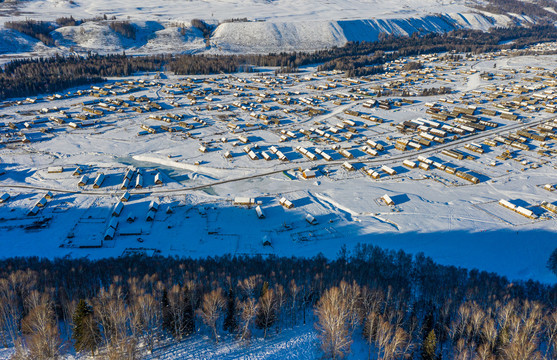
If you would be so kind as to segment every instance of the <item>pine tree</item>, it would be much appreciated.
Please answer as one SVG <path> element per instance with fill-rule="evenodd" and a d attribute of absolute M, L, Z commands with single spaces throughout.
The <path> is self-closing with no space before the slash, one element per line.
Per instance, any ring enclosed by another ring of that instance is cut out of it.
<path fill-rule="evenodd" d="M 98 325 L 93 317 L 93 309 L 87 304 L 85 300 L 81 299 L 79 302 L 73 315 L 73 324 L 74 322 L 72 337 L 75 341 L 74 349 L 78 352 L 88 350 L 93 355 L 99 344 L 101 339 L 100 330 Z"/>
<path fill-rule="evenodd" d="M 264 281 L 264 282 L 261 289 L 260 293 L 260 297 L 263 297 L 269 288 L 269 283 L 266 281 Z"/>
<path fill-rule="evenodd" d="M 164 330 L 173 333 L 174 329 L 172 321 L 172 314 L 171 314 L 169 302 L 168 297 L 168 291 L 164 287 L 161 298 L 162 320 L 162 325 Z"/>
<path fill-rule="evenodd" d="M 432 329 L 428 334 L 424 340 L 424 341 L 422 345 L 422 360 L 435 360 L 436 358 L 435 354 L 437 345 L 436 334 L 435 336 L 435 331 Z"/>
<path fill-rule="evenodd" d="M 186 297 L 184 312 L 184 320 L 182 325 L 182 329 L 184 329 L 184 334 L 187 335 L 194 333 L 195 329 L 195 305 L 192 301 L 192 297 L 188 296 L 192 294 L 188 293 Z M 191 289 L 186 290 L 190 292 L 194 290 Z"/>
<path fill-rule="evenodd" d="M 233 333 L 236 331 L 238 325 L 236 315 L 236 301 L 234 291 L 230 286 L 227 296 L 227 307 L 226 314 L 223 326 L 224 330 Z"/>

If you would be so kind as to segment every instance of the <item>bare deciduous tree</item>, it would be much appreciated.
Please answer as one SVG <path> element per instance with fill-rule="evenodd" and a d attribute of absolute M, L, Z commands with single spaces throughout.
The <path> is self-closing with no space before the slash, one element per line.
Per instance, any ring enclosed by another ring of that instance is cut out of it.
<path fill-rule="evenodd" d="M 545 335 L 547 343 L 546 350 L 545 354 L 546 358 L 557 357 L 557 310 L 553 310 L 544 318 L 545 326 Z"/>
<path fill-rule="evenodd" d="M 276 287 L 275 295 L 276 301 L 275 300 L 276 306 L 276 316 L 278 321 L 276 321 L 275 320 L 277 333 L 280 331 L 280 325 L 284 317 L 283 315 L 286 302 L 286 292 L 283 286 L 279 284 Z"/>
<path fill-rule="evenodd" d="M 259 310 L 257 315 L 256 322 L 257 325 L 264 330 L 264 338 L 266 338 L 268 329 L 274 322 L 276 318 L 276 308 L 277 306 L 275 293 L 273 289 L 267 289 L 264 294 L 260 297 L 258 305 Z"/>
<path fill-rule="evenodd" d="M 133 336 L 129 336 L 132 319 L 132 315 L 126 304 L 122 288 L 114 283 L 106 289 L 102 288 L 93 302 L 95 315 L 99 320 L 103 332 L 107 354 L 109 359 L 135 359 L 138 340 Z"/>
<path fill-rule="evenodd" d="M 249 298 L 239 303 L 239 308 L 241 324 L 241 334 L 240 339 L 245 340 L 249 339 L 251 333 L 250 330 L 250 325 L 253 321 L 257 313 L 258 308 L 258 304 L 256 302 L 254 298 Z"/>
<path fill-rule="evenodd" d="M 242 291 L 243 292 L 245 297 L 249 298 L 253 298 L 255 294 L 255 289 L 260 281 L 260 276 L 251 276 L 249 277 L 244 279 L 238 282 L 238 286 Z"/>
<path fill-rule="evenodd" d="M 160 310 L 158 306 L 158 303 L 152 294 L 145 293 L 138 296 L 134 299 L 132 310 L 142 336 L 144 337 L 147 350 L 151 353 L 160 334 L 161 322 L 161 317 Z"/>
<path fill-rule="evenodd" d="M 360 311 L 362 304 L 361 289 L 359 285 L 355 282 L 349 285 L 346 281 L 341 281 L 339 287 L 343 297 L 346 299 L 349 313 L 349 317 L 350 331 L 353 332 L 357 326 L 361 323 L 361 311 Z"/>
<path fill-rule="evenodd" d="M 511 314 L 508 322 L 509 326 L 510 340 L 509 344 L 503 349 L 503 353 L 506 359 L 511 360 L 516 360 L 529 359 L 534 360 L 543 358 L 538 349 L 541 334 L 542 314 L 540 304 L 526 301 L 522 305 L 520 311 Z"/>
<path fill-rule="evenodd" d="M 2 325 L 2 341 L 7 345 L 8 341 L 14 344 L 22 343 L 18 340 L 20 336 L 20 325 L 24 312 L 25 300 L 29 295 L 31 291 L 35 288 L 37 275 L 36 273 L 30 270 L 24 271 L 18 270 L 12 272 L 4 278 L 0 279 L 0 325 Z"/>
<path fill-rule="evenodd" d="M 204 294 L 202 302 L 201 307 L 198 312 L 204 323 L 210 328 L 212 332 L 216 342 L 218 343 L 217 322 L 221 315 L 222 309 L 225 304 L 225 299 L 221 288 L 218 288 L 206 294 Z"/>
<path fill-rule="evenodd" d="M 378 316 L 377 323 L 375 339 L 375 345 L 377 353 L 377 358 L 379 359 L 384 358 L 382 359 L 387 359 L 388 349 L 389 342 L 391 341 L 391 333 L 393 330 L 393 325 L 387 320 L 382 316 Z"/>
<path fill-rule="evenodd" d="M 56 320 L 52 302 L 48 295 L 34 290 L 28 297 L 28 303 L 29 311 L 22 323 L 22 331 L 26 335 L 26 344 L 28 348 L 31 359 L 53 359 L 58 357 L 61 343 L 58 326 Z"/>
<path fill-rule="evenodd" d="M 349 305 L 346 298 L 342 294 L 341 290 L 337 287 L 333 287 L 325 291 L 323 295 L 319 301 L 315 312 L 318 318 L 316 326 L 321 339 L 321 347 L 326 356 L 335 359 L 344 357 L 350 350 L 351 341 L 349 329 L 350 313 Z"/>

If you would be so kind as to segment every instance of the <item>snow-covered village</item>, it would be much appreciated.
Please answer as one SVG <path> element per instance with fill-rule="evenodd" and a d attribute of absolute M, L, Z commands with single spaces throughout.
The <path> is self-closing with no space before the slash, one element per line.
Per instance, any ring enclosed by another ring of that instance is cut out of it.
<path fill-rule="evenodd" d="M 0 75 L 0 359 L 464 359 L 554 359 L 557 355 L 557 286 L 557 33 L 554 9 L 544 2 L 515 14 L 497 1 L 476 5 L 426 1 L 420 5 L 401 1 L 391 8 L 380 2 L 354 1 L 297 5 L 285 0 L 255 3 L 178 1 L 137 9 L 132 2 L 31 1 L 1 2 Z"/>

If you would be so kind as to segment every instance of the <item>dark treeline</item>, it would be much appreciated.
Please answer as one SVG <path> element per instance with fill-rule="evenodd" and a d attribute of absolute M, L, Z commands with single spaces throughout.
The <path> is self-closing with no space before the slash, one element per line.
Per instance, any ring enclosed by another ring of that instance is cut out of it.
<path fill-rule="evenodd" d="M 209 55 L 177 55 L 169 58 L 165 65 L 165 69 L 174 73 L 183 75 L 196 74 L 232 73 L 239 72 L 248 72 L 252 71 L 249 61 L 241 55 L 221 55 L 217 56 Z"/>
<path fill-rule="evenodd" d="M 4 26 L 7 28 L 13 29 L 41 41 L 48 46 L 54 45 L 54 40 L 50 33 L 56 28 L 51 23 L 42 21 L 28 20 L 22 21 L 9 21 L 4 23 Z"/>
<path fill-rule="evenodd" d="M 262 66 L 277 67 L 281 69 L 297 69 L 305 65 L 320 64 L 318 70 L 344 70 L 347 76 L 360 76 L 374 74 L 384 71 L 381 64 L 401 57 L 438 52 L 479 53 L 505 49 L 520 49 L 532 44 L 557 40 L 557 29 L 553 25 L 541 26 L 493 29 L 488 32 L 469 30 L 457 30 L 442 34 L 429 34 L 423 35 L 416 33 L 410 37 L 383 36 L 376 42 L 349 42 L 345 46 L 312 52 L 299 52 L 270 54 L 218 55 L 170 55 L 127 57 L 123 55 L 92 56 L 80 57 L 76 56 L 18 60 L 8 63 L 0 73 L 0 99 L 12 97 L 23 97 L 60 91 L 70 87 L 101 81 L 105 76 L 128 76 L 137 71 L 167 70 L 180 75 L 197 74 L 231 73 L 241 71 L 250 71 L 253 66 Z M 200 22 L 199 27 L 209 26 Z M 509 40 L 514 40 L 509 43 L 504 43 Z"/>
<path fill-rule="evenodd" d="M 504 14 L 511 13 L 531 16 L 534 18 L 548 18 L 553 20 L 557 20 L 557 14 L 547 10 L 544 8 L 553 8 L 555 5 L 553 1 L 549 0 L 521 1 L 522 0 L 488 0 L 484 5 L 476 5 L 477 8 L 492 13 Z"/>
<path fill-rule="evenodd" d="M 212 32 L 215 28 L 215 26 L 212 26 L 208 24 L 202 20 L 198 19 L 192 19 L 191 22 L 192 27 L 194 27 L 198 29 L 202 32 L 204 38 L 207 40 L 210 38 Z"/>
<path fill-rule="evenodd" d="M 388 251 L 372 246 L 358 245 L 352 253 L 343 250 L 335 261 L 323 258 L 229 257 L 200 259 L 129 257 L 91 261 L 86 259 L 63 259 L 13 258 L 0 261 L 0 341 L 6 346 L 16 346 L 16 359 L 55 359 L 69 347 L 111 359 L 133 359 L 160 346 L 201 334 L 207 334 L 216 341 L 231 341 L 229 334 L 246 343 L 254 336 L 265 338 L 271 334 L 300 324 L 313 323 L 320 337 L 323 354 L 328 358 L 338 358 L 350 352 L 350 343 L 358 338 L 369 346 L 370 359 L 487 359 L 548 359 L 557 357 L 557 288 L 532 281 L 515 283 L 494 274 L 439 265 L 423 255 L 412 256 L 402 252 Z M 61 338 L 72 339 L 71 344 L 62 345 Z"/>
<path fill-rule="evenodd" d="M 552 25 L 542 25 L 529 28 L 522 27 L 508 28 L 496 28 L 486 32 L 474 30 L 457 30 L 441 34 L 432 33 L 423 35 L 416 33 L 409 37 L 383 36 L 376 42 L 350 43 L 341 48 L 345 54 L 338 54 L 329 60 L 324 56 L 325 64 L 319 66 L 319 70 L 342 70 L 357 74 L 358 69 L 381 64 L 403 57 L 412 56 L 423 54 L 448 52 L 467 53 L 480 53 L 491 52 L 502 49 L 519 49 L 532 44 L 549 41 L 555 41 L 557 37 L 557 29 Z M 509 40 L 515 40 L 510 44 L 501 44 Z M 334 48 L 332 52 L 338 52 Z"/>
<path fill-rule="evenodd" d="M 84 21 L 78 21 L 73 18 L 73 16 L 69 16 L 71 17 L 61 17 L 56 19 L 56 23 L 60 26 L 62 27 L 69 26 L 75 26 L 79 25 Z"/>
<path fill-rule="evenodd" d="M 246 22 L 250 22 L 250 20 L 246 17 L 242 18 L 231 18 L 223 20 L 221 23 L 229 23 Z"/>
<path fill-rule="evenodd" d="M 113 21 L 109 23 L 109 27 L 114 31 L 125 37 L 136 40 L 136 33 L 137 31 L 135 26 L 128 21 Z"/>
<path fill-rule="evenodd" d="M 0 98 L 17 97 L 22 97 L 44 93 L 54 93 L 72 87 L 104 81 L 106 77 L 121 76 L 128 76 L 139 71 L 149 71 L 160 70 L 163 63 L 163 57 L 128 57 L 124 55 L 109 55 L 105 56 L 94 55 L 86 57 L 75 56 L 17 60 L 8 63 L 0 74 Z"/>

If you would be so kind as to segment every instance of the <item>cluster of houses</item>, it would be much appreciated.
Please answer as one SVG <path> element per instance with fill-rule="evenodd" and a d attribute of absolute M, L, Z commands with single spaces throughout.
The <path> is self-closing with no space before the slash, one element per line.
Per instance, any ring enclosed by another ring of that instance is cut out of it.
<path fill-rule="evenodd" d="M 503 149 L 496 159 L 504 161 L 525 153 L 552 159 L 557 155 L 557 120 L 550 118 L 557 110 L 557 72 L 540 67 L 500 68 L 482 72 L 470 67 L 471 62 L 508 55 L 507 50 L 496 53 L 469 56 L 462 58 L 433 54 L 410 57 L 385 64 L 385 72 L 375 75 L 351 78 L 338 71 L 273 75 L 269 73 L 191 77 L 165 81 L 137 79 L 114 82 L 68 93 L 0 103 L 0 144 L 26 144 L 70 133 L 122 127 L 140 142 L 155 136 L 165 136 L 177 141 L 195 142 L 196 163 L 216 158 L 234 168 L 238 158 L 251 164 L 269 164 L 300 163 L 300 175 L 306 179 L 314 179 L 319 173 L 317 166 L 339 166 L 343 171 L 358 174 L 357 170 L 374 180 L 400 176 L 398 164 L 409 170 L 437 170 L 474 184 L 480 183 L 471 163 L 496 150 Z M 146 187 L 146 174 L 140 170 L 128 169 L 118 181 L 117 189 L 123 191 L 112 211 L 105 239 L 114 239 L 119 217 L 134 190 Z M 77 167 L 72 174 L 80 179 L 76 186 L 102 189 L 114 174 L 88 171 L 85 167 Z M 458 92 L 451 88 L 469 76 L 479 76 L 483 84 L 474 90 Z M 253 206 L 259 218 L 265 218 L 264 208 L 253 198 L 235 198 L 234 205 Z M 536 218 L 526 209 L 501 199 L 500 204 L 527 217 Z M 45 194 L 28 213 L 35 216 L 53 195 Z M 155 201 L 146 213 L 146 221 L 154 220 L 158 207 Z M 47 172 L 54 175 L 65 171 L 65 166 L 49 166 Z M 282 197 L 278 204 L 288 209 L 294 207 L 292 201 Z M 444 95 L 424 97 L 424 90 L 432 88 Z M 154 185 L 163 185 L 162 173 L 156 172 L 153 178 Z M 546 119 L 543 123 L 528 127 L 530 119 Z M 551 213 L 555 206 L 547 201 L 542 207 Z M 382 199 L 387 205 L 395 205 L 391 197 L 385 195 Z M 6 193 L 0 196 L 0 203 L 9 201 L 10 195 Z M 396 113 L 405 111 L 416 115 L 399 117 Z M 543 188 L 552 192 L 556 186 L 548 184 Z M 315 218 L 308 213 L 308 223 L 315 223 Z M 457 164 L 442 163 L 439 156 Z M 261 130 L 268 135 L 264 141 L 259 135 Z M 512 125 L 514 131 L 503 131 Z M 522 123 L 526 126 L 519 128 L 513 126 Z"/>
<path fill-rule="evenodd" d="M 124 190 L 133 189 L 142 189 L 145 185 L 146 187 L 144 170 L 140 169 L 130 169 L 132 168 L 126 170 L 123 176 L 121 184 L 119 185 L 119 189 Z M 81 188 L 91 184 L 90 180 L 93 179 L 92 186 L 94 189 L 98 189 L 102 187 L 107 175 L 101 172 L 98 173 L 93 177 L 83 173 L 83 169 L 79 166 L 73 173 L 74 176 L 80 176 L 77 186 Z M 161 173 L 157 170 L 155 170 L 153 185 L 163 185 L 163 179 Z M 128 193 L 126 192 L 123 196 Z"/>

